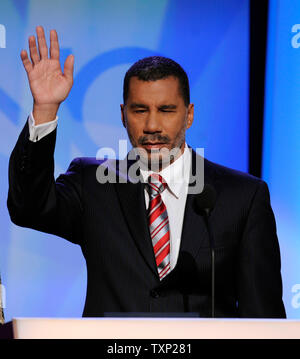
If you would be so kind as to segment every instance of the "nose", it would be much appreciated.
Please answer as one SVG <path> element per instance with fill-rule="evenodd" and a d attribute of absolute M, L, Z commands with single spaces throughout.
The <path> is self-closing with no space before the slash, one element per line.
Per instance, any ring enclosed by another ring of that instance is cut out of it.
<path fill-rule="evenodd" d="M 158 114 L 153 111 L 149 111 L 148 115 L 145 120 L 144 129 L 144 133 L 146 134 L 155 133 L 159 133 L 162 131 L 161 124 Z"/>

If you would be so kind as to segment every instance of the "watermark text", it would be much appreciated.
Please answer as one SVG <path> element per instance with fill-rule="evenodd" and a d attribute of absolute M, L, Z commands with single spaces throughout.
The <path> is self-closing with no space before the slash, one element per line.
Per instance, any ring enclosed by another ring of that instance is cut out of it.
<path fill-rule="evenodd" d="M 114 149 L 106 147 L 98 150 L 96 158 L 102 162 L 98 167 L 96 173 L 96 178 L 98 182 L 102 184 L 109 183 L 125 183 L 129 182 L 133 183 L 144 182 L 148 182 L 144 175 L 153 172 L 159 172 L 165 176 L 174 183 L 180 183 L 185 182 L 188 186 L 188 194 L 197 194 L 202 192 L 204 185 L 204 148 L 197 148 L 195 153 L 191 148 L 186 147 L 183 154 L 181 148 L 175 148 L 169 149 L 165 147 L 149 151 L 141 147 L 133 148 L 127 153 L 127 140 L 119 140 L 119 156 L 115 153 Z M 176 161 L 181 161 L 180 167 L 171 165 Z M 125 158 L 124 160 L 117 160 L 117 158 Z"/>
<path fill-rule="evenodd" d="M 6 29 L 4 25 L 0 24 L 0 48 L 6 48 Z"/>
<path fill-rule="evenodd" d="M 4 285 L 2 284 L 0 284 L 0 310 L 6 308 L 6 290 Z"/>

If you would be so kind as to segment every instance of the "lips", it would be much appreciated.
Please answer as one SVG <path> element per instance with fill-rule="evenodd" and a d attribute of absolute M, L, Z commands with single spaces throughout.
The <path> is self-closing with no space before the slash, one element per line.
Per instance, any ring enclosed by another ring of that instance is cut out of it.
<path fill-rule="evenodd" d="M 156 142 L 147 142 L 143 144 L 146 145 L 162 145 L 166 143 Z"/>
<path fill-rule="evenodd" d="M 145 144 L 144 142 L 143 147 L 150 150 L 153 149 L 159 149 L 165 146 L 165 143 L 157 142 L 148 142 L 146 143 Z"/>

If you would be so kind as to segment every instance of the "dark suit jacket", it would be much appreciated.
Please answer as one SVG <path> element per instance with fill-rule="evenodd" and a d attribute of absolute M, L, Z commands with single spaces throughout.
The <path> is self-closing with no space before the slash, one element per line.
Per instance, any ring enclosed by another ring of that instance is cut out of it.
<path fill-rule="evenodd" d="M 56 130 L 36 143 L 29 141 L 29 132 L 26 124 L 11 155 L 9 169 L 9 183 L 8 206 L 11 219 L 15 224 L 54 234 L 80 245 L 87 264 L 87 293 L 83 316 L 96 317 L 115 312 L 173 312 L 197 312 L 202 317 L 209 317 L 211 313 L 211 265 L 209 239 L 204 221 L 194 208 L 194 194 L 188 194 L 187 199 L 178 262 L 173 271 L 160 282 L 148 229 L 144 195 L 144 185 L 140 183 L 112 183 L 100 184 L 96 178 L 96 171 L 101 161 L 89 158 L 78 158 L 73 160 L 67 172 L 54 180 L 54 162 L 53 158 Z M 275 318 L 286 317 L 282 298 L 282 284 L 280 270 L 280 255 L 273 212 L 271 208 L 268 188 L 265 182 L 250 175 L 215 164 L 204 159 L 205 182 L 213 185 L 217 192 L 217 201 L 209 219 L 215 243 L 216 273 L 216 317 L 263 317 Z"/>

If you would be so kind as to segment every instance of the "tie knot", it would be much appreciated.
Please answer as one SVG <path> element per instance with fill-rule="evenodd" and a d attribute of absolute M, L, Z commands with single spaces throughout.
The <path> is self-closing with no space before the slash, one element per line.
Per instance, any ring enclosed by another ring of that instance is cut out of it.
<path fill-rule="evenodd" d="M 155 196 L 163 192 L 167 185 L 167 184 L 160 174 L 152 173 L 148 178 L 148 182 L 150 190 L 151 195 L 153 195 Z"/>

